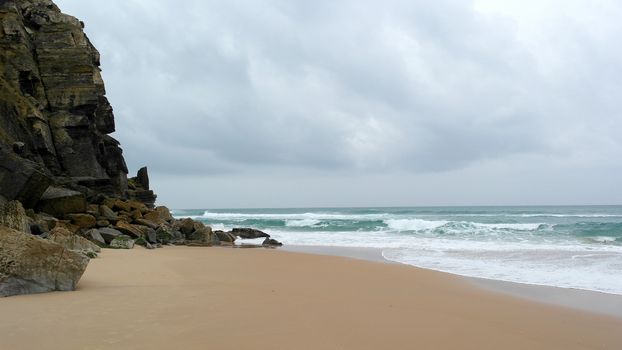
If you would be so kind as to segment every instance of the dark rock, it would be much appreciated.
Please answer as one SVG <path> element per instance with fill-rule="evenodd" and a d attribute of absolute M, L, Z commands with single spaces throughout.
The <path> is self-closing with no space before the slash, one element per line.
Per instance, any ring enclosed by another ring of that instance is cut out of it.
<path fill-rule="evenodd" d="M 72 224 L 78 226 L 83 229 L 87 229 L 92 228 L 96 226 L 97 221 L 95 217 L 89 214 L 70 214 L 66 217 L 71 220 Z"/>
<path fill-rule="evenodd" d="M 122 232 L 112 228 L 100 228 L 98 230 L 100 234 L 104 240 L 106 244 L 110 244 L 111 241 L 118 236 L 122 235 Z"/>
<path fill-rule="evenodd" d="M 116 222 L 118 218 L 117 219 L 117 214 L 111 209 L 107 206 L 103 204 L 99 206 L 99 214 L 104 218 L 109 221 L 111 221 Z"/>
<path fill-rule="evenodd" d="M 27 208 L 33 208 L 52 182 L 51 176 L 46 173 L 46 169 L 39 164 L 32 161 L 14 156 L 0 150 L 0 194 L 6 198 L 11 199 L 18 200 Z M 1 112 L 0 108 L 0 136 L 2 133 L 2 123 L 5 117 Z M 0 138 L 0 146 L 3 145 Z M 2 55 L 0 50 L 0 56 Z"/>
<path fill-rule="evenodd" d="M 0 103 L 0 153 L 14 156 L 12 165 L 0 159 L 0 193 L 9 199 L 19 199 L 28 208 L 34 207 L 37 201 L 54 178 L 68 188 L 77 189 L 87 195 L 89 191 L 124 196 L 127 188 L 127 169 L 118 142 L 108 135 L 116 130 L 112 109 L 105 95 L 105 90 L 99 67 L 99 54 L 84 33 L 81 22 L 72 16 L 61 13 L 58 7 L 48 0 L 33 0 L 29 1 L 0 1 L 0 8 Z M 4 172 L 17 174 L 14 178 L 8 179 L 2 176 Z"/>
<path fill-rule="evenodd" d="M 87 205 L 85 195 L 82 193 L 64 188 L 54 187 L 49 187 L 42 196 L 37 206 L 38 210 L 57 217 L 63 217 L 68 214 L 75 213 L 82 213 L 86 211 L 86 207 Z"/>
<path fill-rule="evenodd" d="M 21 142 L 14 142 L 12 146 L 13 152 L 20 155 L 24 153 L 25 147 L 25 143 Z"/>
<path fill-rule="evenodd" d="M 146 219 L 136 219 L 135 222 L 137 224 L 149 227 L 155 230 L 156 229 L 159 227 L 158 225 L 151 221 Z"/>
<path fill-rule="evenodd" d="M 195 229 L 194 224 L 195 226 L 195 221 L 189 218 L 181 219 L 178 223 L 180 232 L 186 236 L 190 235 Z"/>
<path fill-rule="evenodd" d="M 54 242 L 0 226 L 0 296 L 6 296 L 54 291 L 66 291 L 73 290 L 81 277 L 87 266 L 89 258 L 81 254 L 69 250 Z"/>
<path fill-rule="evenodd" d="M 211 242 L 212 238 L 212 231 L 210 227 L 203 227 L 198 230 L 194 231 L 186 236 L 187 241 L 200 242 Z"/>
<path fill-rule="evenodd" d="M 46 232 L 47 232 L 41 224 L 35 222 L 30 224 L 30 232 L 31 234 L 39 236 Z"/>
<path fill-rule="evenodd" d="M 228 232 L 218 231 L 214 231 L 214 233 L 218 238 L 220 242 L 233 243 L 235 242 L 236 237 L 232 234 Z"/>
<path fill-rule="evenodd" d="M 105 240 L 98 229 L 90 229 L 84 233 L 84 235 L 87 239 L 101 247 L 105 246 L 107 244 Z"/>
<path fill-rule="evenodd" d="M 121 232 L 125 235 L 135 238 L 140 238 L 143 234 L 141 230 L 133 225 L 120 221 L 114 226 L 114 230 L 115 229 Z"/>
<path fill-rule="evenodd" d="M 283 244 L 275 239 L 267 238 L 263 241 L 262 245 L 265 246 L 282 246 Z"/>
<path fill-rule="evenodd" d="M 270 237 L 270 235 L 266 233 L 256 229 L 248 228 L 234 228 L 231 232 L 233 235 L 239 237 L 243 239 L 247 239 L 268 238 Z"/>
<path fill-rule="evenodd" d="M 106 227 L 110 226 L 110 222 L 107 220 L 98 220 L 96 223 L 96 227 L 100 228 L 105 227 Z"/>
<path fill-rule="evenodd" d="M 130 212 L 133 210 L 132 209 L 129 203 L 125 201 L 120 200 L 116 200 L 111 208 L 118 211 Z"/>
<path fill-rule="evenodd" d="M 137 173 L 137 181 L 140 186 L 145 190 L 149 190 L 150 189 L 148 171 L 147 167 L 142 167 L 144 168 L 139 169 Z"/>
<path fill-rule="evenodd" d="M 178 243 L 182 243 L 186 240 L 183 234 L 169 225 L 161 225 L 156 231 L 156 237 L 158 242 L 165 244 L 173 243 L 174 244 Z"/>

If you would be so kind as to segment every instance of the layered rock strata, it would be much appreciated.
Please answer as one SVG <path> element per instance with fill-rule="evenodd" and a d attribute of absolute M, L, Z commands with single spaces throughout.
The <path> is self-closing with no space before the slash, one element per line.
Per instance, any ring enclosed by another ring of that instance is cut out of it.
<path fill-rule="evenodd" d="M 83 31 L 83 23 L 71 16 L 62 13 L 51 0 L 1 0 L 0 5 L 0 193 L 9 199 L 18 199 L 28 208 L 34 207 L 50 184 L 71 188 L 91 196 L 101 193 L 125 197 L 127 188 L 127 168 L 118 142 L 108 134 L 116 130 L 112 109 L 105 95 L 105 88 L 100 72 L 100 56 Z"/>

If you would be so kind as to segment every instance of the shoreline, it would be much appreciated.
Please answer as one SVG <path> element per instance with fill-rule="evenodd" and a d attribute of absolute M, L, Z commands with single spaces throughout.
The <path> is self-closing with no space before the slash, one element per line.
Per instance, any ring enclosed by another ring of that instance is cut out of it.
<path fill-rule="evenodd" d="M 462 349 L 618 349 L 622 347 L 622 319 L 536 303 L 479 288 L 454 275 L 400 264 L 387 264 L 335 256 L 299 253 L 274 249 L 240 249 L 170 246 L 163 249 L 104 250 L 99 258 L 93 259 L 75 292 L 58 292 L 35 295 L 23 295 L 0 299 L 0 336 L 4 347 L 15 350 L 36 348 L 57 349 L 168 349 L 176 347 L 187 349 L 376 349 L 381 348 L 402 349 L 425 348 Z"/>
<path fill-rule="evenodd" d="M 461 278 L 479 288 L 498 293 L 526 300 L 545 304 L 565 307 L 571 309 L 611 316 L 622 319 L 622 295 L 612 294 L 595 291 L 532 284 L 465 276 L 449 272 L 423 268 L 415 266 L 392 261 L 385 258 L 382 253 L 383 248 L 370 248 L 323 246 L 316 246 L 286 245 L 279 249 L 292 252 L 343 257 L 383 263 L 409 266 L 415 268 L 443 273 Z"/>

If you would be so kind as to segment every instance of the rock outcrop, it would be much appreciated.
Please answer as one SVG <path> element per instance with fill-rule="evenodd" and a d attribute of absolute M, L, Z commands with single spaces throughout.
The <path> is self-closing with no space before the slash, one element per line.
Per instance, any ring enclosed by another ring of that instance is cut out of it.
<path fill-rule="evenodd" d="M 99 67 L 99 54 L 83 31 L 84 24 L 74 17 L 62 13 L 51 0 L 0 0 L 0 194 L 7 198 L 20 200 L 26 208 L 33 208 L 51 184 L 76 190 L 85 194 L 87 198 L 102 193 L 122 197 L 127 195 L 127 168 L 118 142 L 108 135 L 116 130 L 112 109 L 105 95 L 105 90 Z"/>
<path fill-rule="evenodd" d="M 6 296 L 54 291 L 66 291 L 73 290 L 84 272 L 89 260 L 87 256 L 67 249 L 60 245 L 48 240 L 4 227 L 0 227 L 0 296 Z"/>

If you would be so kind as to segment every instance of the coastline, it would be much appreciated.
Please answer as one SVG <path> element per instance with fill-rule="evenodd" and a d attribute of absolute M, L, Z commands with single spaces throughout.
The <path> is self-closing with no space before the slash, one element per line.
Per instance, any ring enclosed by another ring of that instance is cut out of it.
<path fill-rule="evenodd" d="M 618 349 L 622 346 L 621 319 L 532 302 L 482 289 L 454 275 L 397 264 L 387 264 L 334 256 L 290 252 L 276 249 L 228 249 L 172 246 L 161 249 L 106 250 L 90 264 L 75 292 L 59 292 L 37 295 L 25 295 L 0 299 L 0 334 L 5 348 L 14 350 L 42 347 L 50 349 L 164 349 L 175 347 L 190 349 L 267 349 L 282 348 L 311 349 L 445 348 L 466 349 L 582 349 L 591 348 Z"/>
<path fill-rule="evenodd" d="M 611 294 L 594 291 L 539 285 L 489 279 L 458 275 L 449 272 L 426 269 L 459 277 L 479 288 L 531 301 L 564 307 L 577 310 L 611 316 L 622 319 L 622 295 Z M 321 246 L 295 246 L 287 245 L 280 249 L 287 251 L 310 254 L 337 256 L 393 264 L 403 265 L 383 257 L 381 248 L 364 248 Z M 418 267 L 411 267 L 422 269 Z"/>

